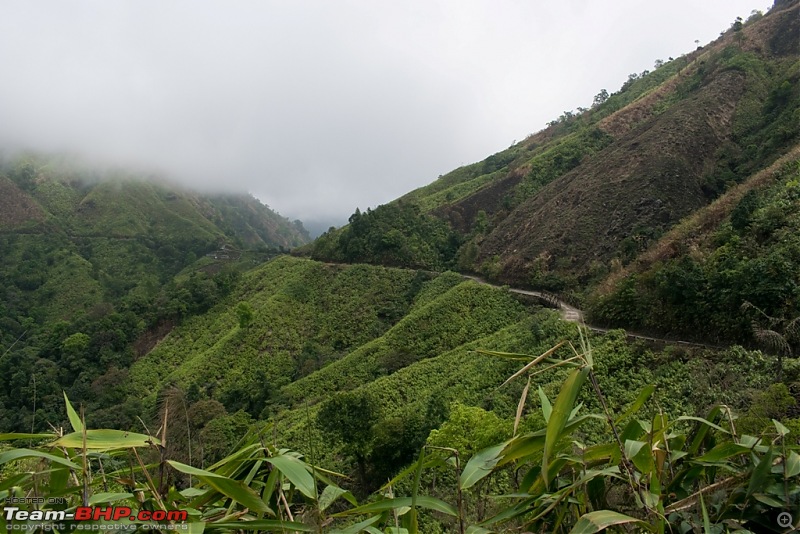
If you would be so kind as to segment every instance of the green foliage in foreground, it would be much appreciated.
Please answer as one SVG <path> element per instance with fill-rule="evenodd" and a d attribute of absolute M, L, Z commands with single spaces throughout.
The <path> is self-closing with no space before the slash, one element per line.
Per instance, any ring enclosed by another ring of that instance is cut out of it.
<path fill-rule="evenodd" d="M 73 511 L 77 505 L 126 505 L 138 510 L 188 510 L 191 532 L 239 530 L 347 533 L 414 533 L 437 531 L 484 533 L 526 530 L 583 533 L 634 526 L 643 531 L 780 532 L 792 525 L 779 522 L 779 514 L 796 510 L 800 497 L 800 456 L 790 429 L 777 420 L 761 436 L 737 432 L 734 413 L 726 406 L 715 406 L 706 417 L 671 416 L 659 409 L 655 415 L 640 417 L 656 388 L 644 387 L 632 402 L 619 412 L 609 409 L 595 372 L 593 351 L 584 337 L 565 359 L 555 355 L 559 345 L 527 363 L 506 382 L 528 377 L 514 420 L 514 437 L 478 451 L 464 464 L 458 449 L 441 443 L 446 433 L 433 436 L 412 466 L 361 503 L 335 481 L 341 476 L 314 465 L 297 453 L 269 444 L 269 428 L 249 433 L 232 454 L 203 469 L 170 458 L 165 447 L 166 427 L 160 437 L 106 430 L 90 430 L 67 400 L 71 434 L 0 434 L 2 440 L 46 440 L 36 448 L 11 448 L 0 453 L 3 482 L 0 486 L 0 498 L 28 496 L 45 497 L 41 509 Z M 521 415 L 533 394 L 530 383 L 543 367 L 564 369 L 567 375 L 552 398 L 538 389 L 541 419 L 537 429 L 517 433 Z M 435 471 L 456 482 L 444 499 L 427 493 L 424 478 Z M 500 478 L 512 487 L 509 495 L 486 505 L 491 480 Z M 602 439 L 587 444 L 581 437 L 581 428 L 592 421 L 603 422 Z M 584 414 L 579 399 L 585 389 L 601 403 L 600 412 Z M 523 354 L 488 352 L 490 356 L 514 361 L 530 359 Z M 351 407 L 370 400 L 352 398 Z M 458 419 L 471 417 L 462 410 Z M 453 439 L 452 446 L 466 446 Z"/>

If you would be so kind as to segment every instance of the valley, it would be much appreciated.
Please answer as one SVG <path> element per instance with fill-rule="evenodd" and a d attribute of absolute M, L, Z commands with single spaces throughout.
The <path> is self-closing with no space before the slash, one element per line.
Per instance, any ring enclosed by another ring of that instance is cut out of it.
<path fill-rule="evenodd" d="M 526 139 L 373 209 L 355 210 L 347 223 L 312 240 L 300 221 L 289 221 L 249 194 L 196 191 L 151 174 L 91 167 L 62 156 L 25 152 L 0 160 L 0 462 L 0 498 L 58 497 L 43 509 L 70 512 L 78 506 L 129 506 L 133 510 L 186 512 L 188 519 L 168 526 L 198 532 L 438 533 L 481 534 L 516 532 L 788 532 L 800 527 L 800 182 L 800 2 L 778 0 L 770 11 L 737 20 L 714 41 L 628 78 L 617 92 L 600 91 L 591 107 L 565 113 Z M 0 529 L 29 523 L 13 523 L 3 514 Z"/>

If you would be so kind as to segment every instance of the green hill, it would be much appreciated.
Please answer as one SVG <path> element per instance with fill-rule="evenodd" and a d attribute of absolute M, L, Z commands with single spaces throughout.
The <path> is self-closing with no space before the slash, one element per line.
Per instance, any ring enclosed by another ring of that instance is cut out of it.
<path fill-rule="evenodd" d="M 160 181 L 115 171 L 103 174 L 67 160 L 22 154 L 0 166 L 0 347 L 4 348 L 0 364 L 15 376 L 0 408 L 4 428 L 30 428 L 31 414 L 16 408 L 28 402 L 19 393 L 33 387 L 34 368 L 47 361 L 48 371 L 41 374 L 37 396 L 46 383 L 57 399 L 59 387 L 80 389 L 79 398 L 90 398 L 91 382 L 106 371 L 127 368 L 138 353 L 146 351 L 169 327 L 189 316 L 207 310 L 228 291 L 240 271 L 306 241 L 307 235 L 301 225 L 284 219 L 247 195 L 204 195 Z M 72 339 L 71 349 L 63 344 Z"/>
<path fill-rule="evenodd" d="M 171 441 L 196 451 L 206 450 L 204 462 L 211 462 L 233 446 L 249 424 L 272 424 L 279 443 L 306 451 L 313 445 L 317 461 L 350 474 L 355 469 L 342 438 L 321 429 L 316 421 L 333 399 L 347 398 L 369 403 L 371 415 L 359 412 L 371 434 L 363 457 L 368 489 L 396 473 L 417 454 L 432 429 L 439 428 L 459 406 L 476 406 L 507 422 L 513 419 L 523 382 L 499 387 L 522 364 L 476 352 L 480 349 L 538 355 L 565 339 L 579 345 L 576 325 L 561 321 L 556 313 L 519 299 L 504 289 L 477 284 L 454 273 L 441 274 L 369 265 L 334 265 L 283 256 L 245 274 L 235 289 L 213 308 L 173 329 L 154 349 L 134 363 L 126 374 L 120 405 L 94 408 L 90 421 L 95 426 L 135 427 L 141 413 L 156 420 L 168 404 L 175 411 Z M 611 409 L 622 410 L 648 384 L 656 385 L 659 406 L 672 412 L 701 414 L 720 401 L 744 412 L 773 379 L 774 360 L 736 346 L 726 350 L 678 349 L 629 344 L 620 330 L 593 339 L 597 373 Z M 533 383 L 554 398 L 566 372 L 557 369 L 534 377 Z M 601 409 L 589 393 L 582 399 L 590 409 Z M 187 436 L 185 416 L 198 421 Z M 537 414 L 531 414 L 527 424 L 537 424 Z M 569 354 L 567 345 L 555 354 Z M 207 409 L 213 416 L 199 417 Z"/>
<path fill-rule="evenodd" d="M 764 315 L 791 319 L 800 315 L 800 146 L 773 165 L 725 193 L 712 204 L 689 217 L 628 266 L 610 276 L 591 298 L 592 320 L 599 323 L 623 325 L 633 329 L 669 331 L 679 335 L 722 341 L 750 342 L 754 337 L 754 329 L 763 328 Z M 746 307 L 745 302 L 754 305 L 758 310 Z"/>
<path fill-rule="evenodd" d="M 307 244 L 305 232 L 247 195 L 205 195 L 120 173 L 109 176 L 30 156 L 3 165 L 0 178 L 0 372 L 7 379 L 0 397 L 0 433 L 72 428 L 76 432 L 43 447 L 64 459 L 0 445 L 0 476 L 37 496 L 61 484 L 72 505 L 94 469 L 93 496 L 150 508 L 187 507 L 221 530 L 241 528 L 352 532 L 474 532 L 587 532 L 654 525 L 652 531 L 774 531 L 779 511 L 796 510 L 800 472 L 800 337 L 800 2 L 783 0 L 767 14 L 736 22 L 713 43 L 629 78 L 618 93 L 599 92 L 592 108 L 563 114 L 542 131 L 480 162 L 460 168 L 386 205 L 353 214 L 348 225 Z M 558 292 L 585 311 L 591 330 L 566 321 L 530 295 L 466 278 L 454 271 L 480 273 L 497 282 Z M 86 427 L 126 430 L 115 453 L 83 454 Z M 627 328 L 684 341 L 669 342 L 600 327 Z M 87 414 L 84 422 L 64 409 L 64 393 Z M 356 498 L 368 506 L 345 515 Z M 500 526 L 484 522 L 498 512 Z"/>
<path fill-rule="evenodd" d="M 800 35 L 798 2 L 781 2 L 764 16 L 754 15 L 746 22 L 736 22 L 714 42 L 689 54 L 657 64 L 652 72 L 633 73 L 617 93 L 599 92 L 591 108 L 563 114 L 542 131 L 478 163 L 459 168 L 383 207 L 355 216 L 358 223 L 322 236 L 310 251 L 313 258 L 425 266 L 432 264 L 427 247 L 437 251 L 435 264 L 481 273 L 512 285 L 584 292 L 621 266 L 626 266 L 678 223 L 790 151 L 800 140 Z M 396 217 L 393 225 L 387 212 L 392 209 L 417 216 Z M 392 242 L 371 237 L 393 233 Z"/>

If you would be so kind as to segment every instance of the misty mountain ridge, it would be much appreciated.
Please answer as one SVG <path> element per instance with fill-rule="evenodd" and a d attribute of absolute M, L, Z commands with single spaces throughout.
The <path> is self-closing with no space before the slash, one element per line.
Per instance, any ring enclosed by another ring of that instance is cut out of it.
<path fill-rule="evenodd" d="M 545 129 L 478 163 L 456 169 L 386 205 L 353 213 L 347 225 L 310 242 L 302 224 L 281 218 L 251 196 L 194 192 L 147 176 L 85 169 L 69 161 L 23 154 L 0 165 L 0 374 L 7 378 L 0 394 L 0 432 L 38 432 L 72 427 L 73 453 L 46 434 L 15 438 L 49 453 L 29 461 L 27 449 L 10 450 L 0 473 L 37 496 L 61 481 L 72 504 L 91 497 L 137 506 L 197 509 L 202 528 L 363 532 L 499 532 L 584 532 L 658 524 L 689 532 L 718 527 L 773 532 L 778 511 L 794 510 L 800 484 L 800 337 L 800 68 L 800 0 L 783 0 L 766 14 L 735 21 L 717 40 L 683 57 L 657 62 L 653 72 L 633 73 L 617 93 L 599 92 L 591 109 L 566 112 Z M 119 429 L 148 441 L 120 445 L 89 481 L 88 471 L 43 463 L 61 453 L 86 466 L 87 435 L 97 429 Z M 129 447 L 138 447 L 139 476 L 128 485 L 136 467 L 121 460 Z M 502 284 L 550 292 L 511 291 Z"/>
<path fill-rule="evenodd" d="M 291 248 L 309 241 L 310 237 L 300 221 L 289 221 L 249 194 L 194 191 L 153 173 L 136 173 L 118 168 L 102 169 L 90 166 L 73 156 L 41 156 L 23 153 L 5 160 L 0 168 L 0 185 L 4 193 L 0 227 L 7 231 L 25 229 L 30 232 L 50 226 L 72 234 L 117 237 L 133 237 L 147 234 L 164 235 L 194 232 L 203 237 L 214 235 L 227 238 L 245 247 Z"/>
<path fill-rule="evenodd" d="M 656 61 L 654 70 L 631 74 L 617 93 L 599 92 L 591 108 L 564 113 L 543 130 L 478 163 L 460 167 L 386 205 L 353 215 L 350 226 L 324 234 L 307 250 L 312 258 L 475 272 L 512 286 L 542 288 L 569 294 L 586 303 L 611 287 L 621 271 L 634 265 L 677 224 L 717 200 L 734 208 L 733 200 L 722 200 L 739 186 L 795 149 L 800 141 L 800 4 L 795 0 L 777 2 L 767 14 L 754 13 L 746 21 L 738 19 L 713 42 L 683 56 Z"/>

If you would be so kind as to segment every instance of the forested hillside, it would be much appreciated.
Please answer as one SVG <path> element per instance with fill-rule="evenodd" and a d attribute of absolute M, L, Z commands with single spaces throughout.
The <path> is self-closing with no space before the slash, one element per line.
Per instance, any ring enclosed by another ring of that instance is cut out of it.
<path fill-rule="evenodd" d="M 561 433 L 555 466 L 574 461 L 596 481 L 571 480 L 569 468 L 550 485 L 594 504 L 566 501 L 559 509 L 569 530 L 587 510 L 625 510 L 625 521 L 654 520 L 659 510 L 676 506 L 682 511 L 669 522 L 699 525 L 701 514 L 678 506 L 696 487 L 713 483 L 721 452 L 743 458 L 749 449 L 724 440 L 729 431 L 746 441 L 772 435 L 772 420 L 788 433 L 783 446 L 796 449 L 800 423 L 794 388 L 800 377 L 797 358 L 784 358 L 782 382 L 776 381 L 774 357 L 737 347 L 721 350 L 630 343 L 622 330 L 585 338 L 576 325 L 562 321 L 558 314 L 503 289 L 480 284 L 456 274 L 360 265 L 340 265 L 282 256 L 240 275 L 207 312 L 186 318 L 128 368 L 117 364 L 86 388 L 72 387 L 69 395 L 80 399 L 87 428 L 123 428 L 124 434 L 88 434 L 89 446 L 120 451 L 102 462 L 107 471 L 127 476 L 126 451 L 133 447 L 152 462 L 164 489 L 143 486 L 146 496 L 193 483 L 190 474 L 211 483 L 209 491 L 191 489 L 174 496 L 171 507 L 204 506 L 192 499 L 219 498 L 233 506 L 264 488 L 283 487 L 288 493 L 264 498 L 279 509 L 262 520 L 242 510 L 241 521 L 265 521 L 249 525 L 231 522 L 230 528 L 305 530 L 319 521 L 360 532 L 369 525 L 392 524 L 392 512 L 408 524 L 408 497 L 390 498 L 420 492 L 417 532 L 459 532 L 458 520 L 485 524 L 487 532 L 508 532 L 530 522 L 557 531 L 552 514 L 534 518 L 552 503 L 541 497 L 543 432 Z M 643 457 L 635 456 L 635 464 L 648 478 L 639 490 L 651 500 L 637 509 L 618 470 L 605 412 L 631 447 L 648 440 L 661 416 L 675 418 L 668 447 L 682 448 L 656 482 Z M 740 524 L 752 525 L 753 517 L 770 522 L 799 487 L 787 479 L 792 495 L 779 494 L 773 478 L 752 482 L 752 464 L 743 462 L 738 477 L 768 493 L 769 506 L 742 501 L 747 514 Z M 79 423 L 57 408 L 57 395 L 40 363 L 30 374 L 40 380 L 38 391 L 19 390 L 37 401 L 36 430 L 44 430 L 41 420 L 64 429 Z M 202 516 L 208 529 L 228 524 L 209 508 Z M 725 493 L 713 499 L 722 518 L 740 508 L 721 505 Z M 120 505 L 134 499 L 130 493 L 102 495 Z M 559 417 L 570 422 L 555 432 L 548 423 Z M 589 372 L 595 390 L 574 381 Z M 258 454 L 276 468 L 261 472 Z M 521 366 L 540 353 L 540 367 Z M 564 413 L 565 390 L 576 395 Z M 11 450 L 8 459 L 37 453 Z M 458 471 L 444 460 L 458 454 Z M 501 502 L 490 497 L 495 494 L 512 494 Z M 507 456 L 521 460 L 518 467 L 508 463 Z M 241 495 L 237 483 L 253 488 Z M 49 438 L 47 433 L 19 438 Z M 569 453 L 571 446 L 586 458 Z"/>
<path fill-rule="evenodd" d="M 150 180 L 87 175 L 33 158 L 6 163 L 0 174 L 0 371 L 8 379 L 0 398 L 0 496 L 49 495 L 67 498 L 43 507 L 55 510 L 96 503 L 189 514 L 182 520 L 194 533 L 235 531 L 400 534 L 543 532 L 788 532 L 800 527 L 800 65 L 800 2 L 783 0 L 768 13 L 735 20 L 715 41 L 684 56 L 657 61 L 653 72 L 633 73 L 617 93 L 599 92 L 590 108 L 565 113 L 543 130 L 481 162 L 455 170 L 388 204 L 353 214 L 348 224 L 307 245 L 302 225 L 284 220 L 250 197 L 199 195 Z M 582 309 L 591 328 L 565 320 L 550 300 L 483 283 L 469 272 L 515 287 L 551 290 Z M 655 336 L 630 336 L 622 328 Z"/>
<path fill-rule="evenodd" d="M 717 341 L 760 342 L 759 331 L 766 329 L 775 330 L 793 344 L 800 342 L 789 323 L 800 314 L 800 146 L 773 165 L 730 190 L 709 206 L 687 218 L 627 267 L 609 277 L 593 296 L 591 302 L 591 320 L 600 323 L 622 325 L 632 329 L 666 331 L 685 337 L 700 337 Z M 760 345 L 782 353 L 793 350 L 788 346 Z"/>
<path fill-rule="evenodd" d="M 779 2 L 766 16 L 755 13 L 745 21 L 737 20 L 717 40 L 684 56 L 657 61 L 653 70 L 631 74 L 618 92 L 599 91 L 591 107 L 563 113 L 545 129 L 479 163 L 459 168 L 387 205 L 352 217 L 356 223 L 322 236 L 311 249 L 312 258 L 396 264 L 432 265 L 430 249 L 436 250 L 435 264 L 484 274 L 496 280 L 517 286 L 566 291 L 585 298 L 591 289 L 632 263 L 685 217 L 706 206 L 794 149 L 800 140 L 800 67 L 800 16 L 797 2 Z M 386 217 L 392 209 L 410 215 L 402 217 Z M 439 230 L 439 220 L 448 224 Z"/>
<path fill-rule="evenodd" d="M 253 198 L 243 195 L 204 195 L 120 171 L 104 174 L 63 158 L 22 155 L 4 162 L 0 170 L 0 345 L 0 368 L 7 380 L 0 399 L 0 420 L 4 429 L 29 429 L 52 419 L 61 409 L 61 389 L 66 389 L 77 398 L 88 400 L 106 392 L 117 399 L 116 382 L 136 357 L 150 348 L 153 340 L 184 318 L 208 310 L 214 302 L 229 292 L 242 269 L 265 260 L 290 247 L 304 243 L 307 236 L 302 227 L 283 219 Z M 36 395 L 39 414 L 35 418 L 30 400 Z"/>

